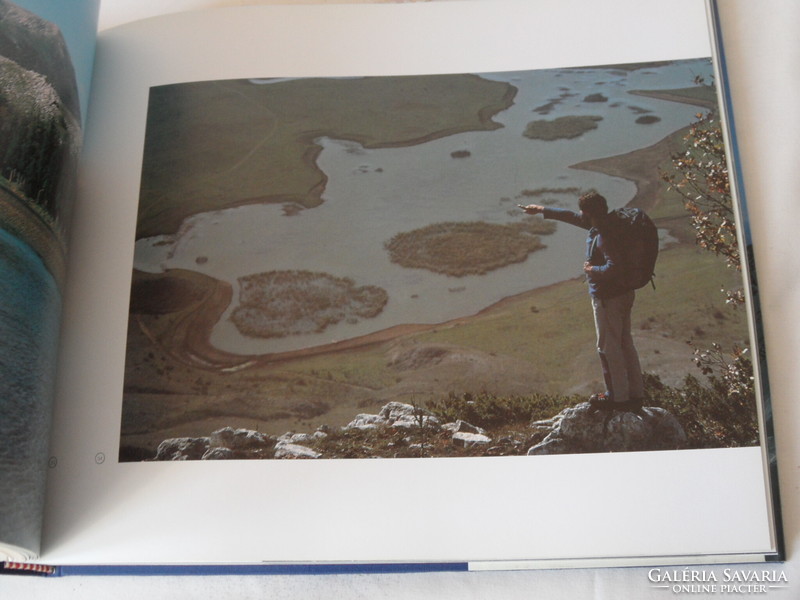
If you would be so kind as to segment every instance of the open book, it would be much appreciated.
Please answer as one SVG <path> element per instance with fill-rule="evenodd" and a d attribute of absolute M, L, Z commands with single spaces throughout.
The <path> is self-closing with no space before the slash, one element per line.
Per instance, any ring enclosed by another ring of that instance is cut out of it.
<path fill-rule="evenodd" d="M 513 1 L 412 4 L 243 7 L 176 14 L 104 31 L 92 56 L 93 1 L 68 14 L 38 14 L 22 0 L 0 0 L 2 298 L 0 465 L 0 540 L 9 559 L 66 574 L 153 568 L 296 570 L 506 568 L 780 560 L 782 548 L 765 359 L 745 201 L 741 194 L 714 4 L 695 0 L 661 3 Z M 642 209 L 655 224 L 658 250 L 654 278 L 634 292 L 627 276 L 642 261 L 635 230 L 606 224 L 625 207 Z M 606 198 L 609 214 L 593 219 L 583 200 L 591 190 Z"/>

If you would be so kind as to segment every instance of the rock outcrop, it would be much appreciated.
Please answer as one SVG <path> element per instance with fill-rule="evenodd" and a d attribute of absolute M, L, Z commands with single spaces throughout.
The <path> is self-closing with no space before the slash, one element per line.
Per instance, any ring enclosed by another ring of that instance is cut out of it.
<path fill-rule="evenodd" d="M 276 444 L 273 458 L 320 458 L 322 454 L 302 445 L 284 442 L 280 442 Z"/>
<path fill-rule="evenodd" d="M 674 416 L 666 410 L 656 407 L 646 407 L 634 412 L 595 410 L 586 402 L 566 409 L 551 419 L 532 423 L 535 444 L 528 450 L 527 455 L 564 454 L 602 452 L 673 450 L 682 448 L 686 441 L 686 434 Z"/>
<path fill-rule="evenodd" d="M 565 409 L 553 418 L 531 424 L 529 436 L 523 433 L 492 439 L 492 433 L 462 420 L 442 424 L 439 418 L 419 407 L 399 402 L 389 402 L 376 414 L 361 413 L 339 430 L 342 434 L 378 431 L 378 436 L 391 441 L 387 444 L 426 452 L 434 447 L 433 442 L 461 448 L 473 456 L 495 456 L 524 454 L 533 455 L 682 449 L 686 442 L 686 435 L 674 416 L 662 408 L 647 407 L 635 412 L 593 410 L 587 402 Z M 328 454 L 330 447 L 320 443 L 334 433 L 330 427 L 323 427 L 312 433 L 289 432 L 277 437 L 250 430 L 227 427 L 216 431 L 205 437 L 187 437 L 166 439 L 159 446 L 154 460 L 292 459 L 316 459 Z M 338 457 L 334 448 L 332 457 Z"/>
<path fill-rule="evenodd" d="M 190 460 L 216 460 L 278 458 L 299 458 L 316 457 L 314 452 L 310 449 L 251 430 L 226 427 L 212 432 L 210 436 L 193 438 L 189 437 L 167 439 L 159 444 L 154 460 L 161 461 Z"/>
<path fill-rule="evenodd" d="M 197 460 L 203 458 L 209 449 L 210 445 L 210 441 L 208 437 L 191 438 L 189 437 L 183 437 L 179 438 L 170 438 L 165 440 L 160 443 L 157 449 L 155 460 L 164 461 L 187 460 Z"/>
<path fill-rule="evenodd" d="M 378 414 L 359 414 L 343 429 L 375 429 L 381 427 L 388 427 L 404 429 L 418 427 L 433 429 L 439 431 L 440 427 L 440 421 L 428 411 L 412 405 L 393 401 L 384 405 Z"/>

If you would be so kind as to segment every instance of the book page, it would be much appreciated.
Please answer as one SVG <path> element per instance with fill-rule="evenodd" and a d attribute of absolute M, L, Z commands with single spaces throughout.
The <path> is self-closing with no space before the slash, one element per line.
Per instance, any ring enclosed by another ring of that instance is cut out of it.
<path fill-rule="evenodd" d="M 39 552 L 57 349 L 71 211 L 75 198 L 76 172 L 91 75 L 98 6 L 94 0 L 71 3 L 68 9 L 51 3 L 28 0 L 2 0 L 0 4 L 0 170 L 0 389 L 3 416 L 0 420 L 0 556 L 25 556 Z"/>
<path fill-rule="evenodd" d="M 659 407 L 595 415 L 585 401 L 603 388 L 589 298 L 580 278 L 585 232 L 528 221 L 522 206 L 543 204 L 576 211 L 580 194 L 597 189 L 617 208 L 657 192 L 656 169 L 638 150 L 668 161 L 675 134 L 715 101 L 706 15 L 701 2 L 649 8 L 623 1 L 592 8 L 577 21 L 572 3 L 431 3 L 404 6 L 247 7 L 158 18 L 107 32 L 100 42 L 68 301 L 45 558 L 60 563 L 423 562 L 606 559 L 767 553 L 774 547 L 762 441 L 756 425 L 740 438 L 725 428 L 719 440 L 686 437 L 655 447 L 564 447 L 556 436 L 535 436 L 528 425 L 498 434 L 482 422 L 479 408 L 511 410 L 506 397 L 574 398 L 544 415 L 537 429 L 563 408 L 609 427 L 662 414 Z M 684 376 L 699 373 L 685 338 L 709 343 L 707 329 L 729 341 L 747 339 L 753 323 L 710 307 L 707 314 L 686 309 L 701 302 L 725 304 L 701 285 L 709 274 L 735 284 L 722 261 L 660 224 L 659 288 L 637 291 L 636 335 L 645 371 L 679 379 L 663 381 L 659 398 L 679 397 Z M 345 310 L 325 312 L 287 298 L 336 295 Z M 292 309 L 275 317 L 260 300 L 272 288 Z M 675 206 L 647 204 L 647 210 L 666 224 Z M 497 239 L 524 241 L 520 261 Z M 627 164 L 650 164 L 650 175 L 635 177 Z M 745 421 L 757 423 L 755 403 L 741 410 Z M 573 352 L 562 340 L 578 332 Z M 238 446 L 218 441 L 228 437 L 248 440 Z"/>

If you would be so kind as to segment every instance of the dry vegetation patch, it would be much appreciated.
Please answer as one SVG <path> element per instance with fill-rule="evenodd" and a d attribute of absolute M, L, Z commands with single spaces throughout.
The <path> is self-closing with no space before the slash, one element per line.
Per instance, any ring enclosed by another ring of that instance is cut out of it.
<path fill-rule="evenodd" d="M 521 223 L 504 225 L 481 222 L 446 222 L 433 224 L 419 229 L 399 233 L 386 243 L 392 262 L 408 268 L 419 268 L 456 277 L 484 274 L 511 264 L 524 261 L 530 253 L 545 247 L 537 234 L 553 233 L 554 229 L 551 223 L 538 220 L 531 220 Z"/>
<path fill-rule="evenodd" d="M 386 291 L 376 286 L 357 286 L 352 279 L 335 277 L 330 274 L 297 270 L 260 273 L 239 278 L 240 290 L 240 306 L 233 312 L 231 319 L 242 334 L 253 337 L 273 338 L 306 333 L 319 333 L 329 326 L 344 321 L 354 323 L 361 319 L 371 318 L 380 314 L 389 299 Z"/>
<path fill-rule="evenodd" d="M 604 119 L 599 116 L 586 115 L 584 116 L 568 116 L 562 117 L 552 120 L 537 120 L 529 123 L 523 135 L 531 139 L 538 139 L 546 141 L 552 141 L 562 139 L 572 139 L 580 136 L 587 132 L 598 128 L 598 122 Z"/>

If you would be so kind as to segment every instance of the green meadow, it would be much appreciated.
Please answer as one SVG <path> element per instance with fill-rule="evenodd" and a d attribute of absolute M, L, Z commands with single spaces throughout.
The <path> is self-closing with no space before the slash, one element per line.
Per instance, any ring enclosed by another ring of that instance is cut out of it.
<path fill-rule="evenodd" d="M 301 79 L 261 85 L 242 80 L 202 82 L 156 87 L 151 90 L 144 153 L 137 238 L 174 233 L 187 216 L 247 203 L 268 202 L 310 207 L 319 205 L 327 177 L 314 163 L 321 149 L 315 140 L 324 136 L 355 141 L 367 148 L 408 146 L 466 131 L 491 130 L 499 126 L 490 117 L 511 105 L 516 89 L 505 83 L 489 81 L 473 75 L 343 79 Z"/>

